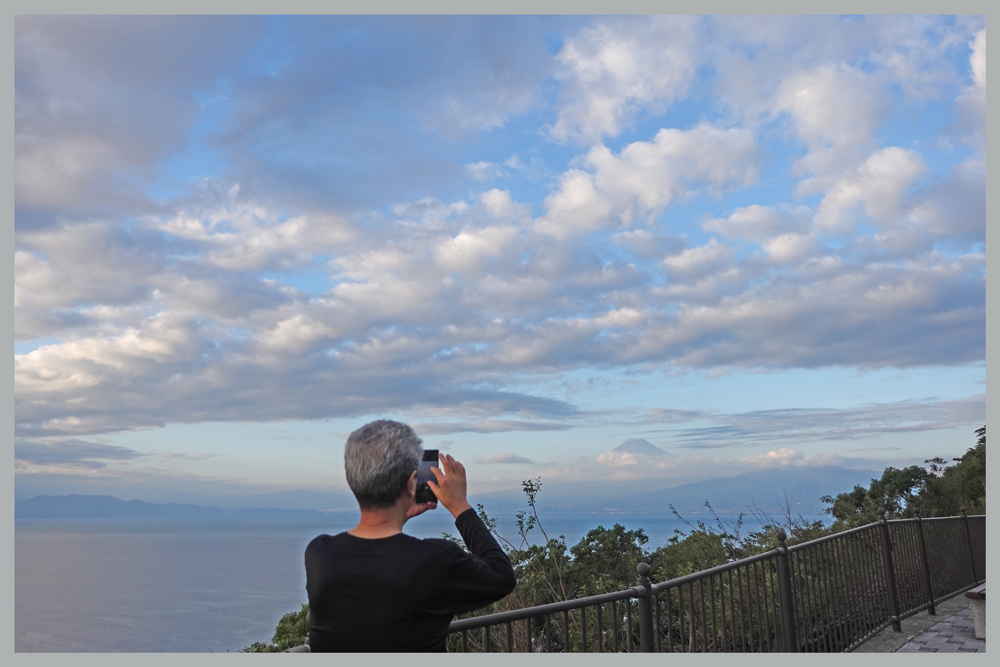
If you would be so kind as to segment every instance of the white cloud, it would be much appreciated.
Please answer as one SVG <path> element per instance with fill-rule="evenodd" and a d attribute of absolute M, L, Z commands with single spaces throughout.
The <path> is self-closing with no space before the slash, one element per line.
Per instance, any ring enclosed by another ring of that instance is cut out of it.
<path fill-rule="evenodd" d="M 480 201 L 483 207 L 491 218 L 499 220 L 511 220 L 519 222 L 525 222 L 530 221 L 530 215 L 526 207 L 513 199 L 509 191 L 494 188 L 480 195 Z"/>
<path fill-rule="evenodd" d="M 150 182 L 155 173 L 153 167 L 162 155 L 181 148 L 200 111 L 196 94 L 204 89 L 246 49 L 263 26 L 257 18 L 130 16 L 116 18 L 89 16 L 19 16 L 15 22 L 16 77 L 15 96 L 15 187 L 18 206 L 51 212 L 84 209 L 101 210 L 113 206 L 132 213 L 147 212 L 153 207 L 138 184 Z"/>
<path fill-rule="evenodd" d="M 818 240 L 813 234 L 806 234 L 788 233 L 766 240 L 762 245 L 770 260 L 775 263 L 784 264 L 798 261 L 813 254 L 819 246 Z"/>
<path fill-rule="evenodd" d="M 872 62 L 885 72 L 891 82 L 900 85 L 910 98 L 938 98 L 943 90 L 954 83 L 954 72 L 951 65 L 951 53 L 962 45 L 964 36 L 962 28 L 931 16 L 907 16 L 881 22 L 878 38 L 880 43 L 871 55 Z"/>
<path fill-rule="evenodd" d="M 656 16 L 613 21 L 605 20 L 570 37 L 557 56 L 560 68 L 555 77 L 563 83 L 557 121 L 550 129 L 550 135 L 558 141 L 575 140 L 588 142 L 619 134 L 639 111 L 649 106 L 660 110 L 684 95 L 697 67 L 696 45 L 700 38 L 699 20 L 693 17 Z"/>
<path fill-rule="evenodd" d="M 977 32 L 971 45 L 972 53 L 970 56 L 970 67 L 973 80 L 973 85 L 977 89 L 985 94 L 986 82 L 986 29 L 984 28 Z"/>
<path fill-rule="evenodd" d="M 984 157 L 975 157 L 959 163 L 947 178 L 914 196 L 914 201 L 906 215 L 906 223 L 920 232 L 922 238 L 967 238 L 973 242 L 985 242 L 986 216 L 986 165 Z"/>
<path fill-rule="evenodd" d="M 518 237 L 518 228 L 508 225 L 498 225 L 493 227 L 466 229 L 453 237 L 438 243 L 434 250 L 435 261 L 446 271 L 468 271 L 477 267 L 490 258 L 499 258 Z M 495 208 L 503 210 L 504 205 L 510 209 L 509 196 L 506 201 L 502 201 L 496 204 Z"/>
<path fill-rule="evenodd" d="M 757 145 L 752 134 L 740 128 L 722 129 L 703 123 L 689 130 L 661 129 L 651 142 L 635 142 L 628 145 L 617 155 L 603 145 L 591 149 L 582 160 L 582 165 L 590 170 L 572 169 L 560 176 L 558 188 L 545 199 L 546 213 L 536 221 L 536 230 L 561 237 L 574 233 L 589 231 L 618 223 L 628 225 L 654 215 L 690 190 L 705 187 L 715 190 L 750 185 L 758 174 Z"/>
<path fill-rule="evenodd" d="M 806 144 L 810 152 L 796 163 L 799 173 L 810 176 L 799 183 L 797 190 L 800 194 L 809 194 L 825 188 L 830 178 L 857 161 L 871 149 L 873 133 L 877 125 L 883 105 L 876 85 L 871 76 L 855 68 L 844 65 L 819 65 L 790 75 L 782 81 L 773 100 L 773 110 L 778 113 L 788 113 L 798 138 Z"/>
<path fill-rule="evenodd" d="M 731 263 L 734 257 L 732 249 L 720 243 L 714 238 L 704 245 L 690 248 L 677 255 L 665 258 L 662 262 L 671 275 L 689 279 L 698 279 L 717 272 Z"/>
<path fill-rule="evenodd" d="M 466 164 L 465 167 L 466 172 L 476 180 L 482 182 L 494 179 L 506 173 L 502 167 L 494 163 L 486 161 L 478 161 L 478 162 Z"/>
<path fill-rule="evenodd" d="M 596 459 L 599 464 L 611 467 L 633 466 L 638 464 L 640 456 L 629 452 L 612 452 L 601 453 Z"/>
<path fill-rule="evenodd" d="M 805 226 L 800 217 L 804 211 L 798 210 L 784 210 L 776 207 L 753 204 L 749 206 L 737 208 L 725 219 L 711 218 L 702 223 L 702 227 L 705 231 L 718 233 L 727 239 L 745 239 L 753 241 L 760 241 L 777 234 L 799 231 Z"/>
<path fill-rule="evenodd" d="M 860 206 L 865 214 L 877 223 L 890 223 L 899 214 L 903 198 L 907 191 L 926 170 L 923 160 L 917 152 L 896 147 L 888 147 L 874 152 L 857 168 L 837 181 L 823 198 L 815 219 L 818 226 L 822 229 L 840 232 L 851 231 L 856 219 L 855 209 Z"/>
<path fill-rule="evenodd" d="M 956 105 L 960 114 L 960 123 L 959 130 L 960 134 L 970 139 L 979 151 L 985 153 L 986 111 L 986 29 L 984 28 L 976 33 L 970 45 L 969 67 L 972 83 L 964 89 L 956 101 Z"/>
<path fill-rule="evenodd" d="M 785 467 L 791 464 L 798 464 L 804 460 L 804 455 L 791 448 L 783 448 L 776 450 L 772 450 L 767 453 L 740 458 L 740 464 L 748 466 L 763 467 L 769 468 L 774 467 Z"/>
<path fill-rule="evenodd" d="M 426 197 L 417 201 L 394 205 L 392 208 L 393 214 L 405 221 L 420 225 L 426 228 L 442 229 L 448 226 L 450 220 L 460 216 L 469 209 L 469 204 L 461 200 L 446 204 L 435 197 Z"/>

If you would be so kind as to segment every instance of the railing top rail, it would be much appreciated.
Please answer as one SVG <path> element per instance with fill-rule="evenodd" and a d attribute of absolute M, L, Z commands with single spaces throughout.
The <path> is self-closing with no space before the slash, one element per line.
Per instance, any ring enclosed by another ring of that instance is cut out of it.
<path fill-rule="evenodd" d="M 558 612 L 567 611 L 628 598 L 638 598 L 645 597 L 646 593 L 642 587 L 637 586 L 626 590 L 596 595 L 509 611 L 470 618 L 455 620 L 449 626 L 449 633 L 458 631 L 474 629 L 486 626 L 535 617 Z"/>
<path fill-rule="evenodd" d="M 664 590 L 682 585 L 710 576 L 721 573 L 760 561 L 778 556 L 778 550 L 774 549 L 763 553 L 734 561 L 662 582 L 657 583 L 652 585 L 652 590 L 656 593 Z"/>
<path fill-rule="evenodd" d="M 805 542 L 792 545 L 788 547 L 789 552 L 795 552 L 809 547 L 815 545 L 830 541 L 849 535 L 854 534 L 873 529 L 879 524 L 877 522 L 846 530 Z"/>
<path fill-rule="evenodd" d="M 959 515 L 954 516 L 934 517 L 920 517 L 924 521 L 957 520 L 963 518 Z M 909 523 L 918 521 L 918 517 L 910 517 L 912 518 L 888 519 L 886 523 Z M 974 519 L 985 518 L 985 515 L 968 515 L 967 518 Z"/>

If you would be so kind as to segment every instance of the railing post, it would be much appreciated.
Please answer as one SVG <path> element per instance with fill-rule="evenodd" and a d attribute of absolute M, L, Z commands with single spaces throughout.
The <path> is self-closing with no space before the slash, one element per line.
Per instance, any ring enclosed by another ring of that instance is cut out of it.
<path fill-rule="evenodd" d="M 648 564 L 641 562 L 637 565 L 638 583 L 644 590 L 646 594 L 638 599 L 639 611 L 639 617 L 640 652 L 654 652 L 654 635 L 652 605 L 653 601 L 653 594 L 649 575 L 651 570 Z"/>
<path fill-rule="evenodd" d="M 919 508 L 914 508 L 913 511 L 917 525 L 917 536 L 921 568 L 924 577 L 927 593 L 929 605 L 928 610 L 928 615 L 936 615 L 928 555 L 926 545 L 921 513 Z"/>
<path fill-rule="evenodd" d="M 973 585 L 979 582 L 976 571 L 975 560 L 968 520 L 967 508 L 963 506 L 960 510 L 963 522 L 972 570 L 973 580 Z"/>
<path fill-rule="evenodd" d="M 891 620 L 894 632 L 901 632 L 899 613 L 899 608 L 892 554 L 892 546 L 886 516 L 885 508 L 879 508 L 877 512 L 881 546 L 881 553 Z"/>
<path fill-rule="evenodd" d="M 784 652 L 798 652 L 798 646 L 796 633 L 794 601 L 789 563 L 788 548 L 785 541 L 787 536 L 783 530 L 779 530 L 776 535 L 778 541 L 777 570 Z"/>

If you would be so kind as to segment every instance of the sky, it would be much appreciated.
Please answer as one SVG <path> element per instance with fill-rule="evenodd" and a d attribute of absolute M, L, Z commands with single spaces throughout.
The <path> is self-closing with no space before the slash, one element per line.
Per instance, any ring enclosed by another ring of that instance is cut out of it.
<path fill-rule="evenodd" d="M 484 16 L 480 17 L 18 16 L 15 21 L 15 495 L 99 493 L 149 500 L 297 489 L 346 488 L 341 452 L 348 433 L 375 418 L 411 423 L 427 447 L 446 450 L 468 466 L 471 492 L 510 488 L 529 478 L 558 481 L 654 478 L 673 484 L 773 467 L 835 465 L 869 471 L 962 455 L 985 420 L 985 18 L 981 16 Z M 627 438 L 643 438 L 668 453 L 656 459 L 611 451 Z"/>

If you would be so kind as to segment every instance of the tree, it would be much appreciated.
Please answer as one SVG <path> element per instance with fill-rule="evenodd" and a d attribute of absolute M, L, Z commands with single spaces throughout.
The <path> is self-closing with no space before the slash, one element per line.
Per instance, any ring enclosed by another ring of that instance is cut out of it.
<path fill-rule="evenodd" d="M 927 461 L 933 474 L 921 499 L 920 507 L 924 516 L 949 516 L 958 514 L 961 508 L 965 507 L 970 514 L 986 514 L 986 425 L 975 431 L 977 442 L 975 446 L 967 450 L 962 457 L 955 459 L 955 465 L 950 466 L 940 457 Z"/>
<path fill-rule="evenodd" d="M 308 630 L 306 620 L 309 608 L 309 604 L 303 604 L 299 611 L 286 614 L 278 621 L 271 643 L 255 642 L 240 652 L 263 653 L 281 652 L 293 647 L 304 645 Z"/>
<path fill-rule="evenodd" d="M 569 578 L 578 596 L 583 596 L 622 590 L 636 584 L 636 563 L 648 558 L 648 552 L 643 546 L 649 541 L 643 530 L 628 530 L 616 522 L 610 530 L 600 526 L 589 531 L 581 541 L 570 549 L 572 560 L 569 565 Z"/>
<path fill-rule="evenodd" d="M 793 515 L 790 503 L 786 496 L 786 504 L 782 515 L 776 515 L 761 509 L 755 505 L 747 510 L 761 526 L 758 530 L 748 532 L 745 528 L 745 514 L 741 512 L 733 519 L 726 521 L 719 517 L 707 499 L 704 504 L 714 518 L 712 524 L 701 520 L 694 524 L 689 523 L 673 506 L 669 506 L 675 516 L 685 522 L 691 530 L 687 532 L 675 529 L 675 535 L 668 539 L 667 544 L 651 553 L 649 557 L 654 580 L 661 582 L 775 549 L 777 545 L 776 535 L 779 529 L 786 532 L 789 545 L 814 539 L 830 532 L 821 521 L 810 522 L 800 515 Z"/>
<path fill-rule="evenodd" d="M 872 479 L 868 489 L 856 485 L 852 491 L 832 496 L 822 496 L 821 501 L 830 505 L 825 511 L 835 518 L 834 529 L 851 528 L 874 522 L 878 519 L 877 510 L 884 507 L 888 519 L 912 517 L 912 508 L 916 500 L 923 491 L 932 473 L 920 466 L 914 465 L 901 469 L 886 467 L 880 479 Z"/>
<path fill-rule="evenodd" d="M 861 526 L 877 520 L 877 509 L 884 508 L 889 519 L 913 517 L 913 509 L 919 507 L 923 516 L 950 516 L 958 514 L 961 507 L 966 507 L 970 513 L 985 513 L 986 507 L 986 456 L 985 451 L 986 429 L 985 425 L 975 431 L 978 443 L 960 458 L 952 459 L 957 463 L 951 466 L 943 459 L 938 457 L 925 461 L 927 468 L 915 465 L 900 469 L 889 467 L 885 469 L 880 479 L 872 479 L 868 488 L 857 486 L 851 491 L 832 496 L 822 496 L 821 501 L 829 505 L 825 511 L 836 519 L 832 528 L 838 530 Z"/>

